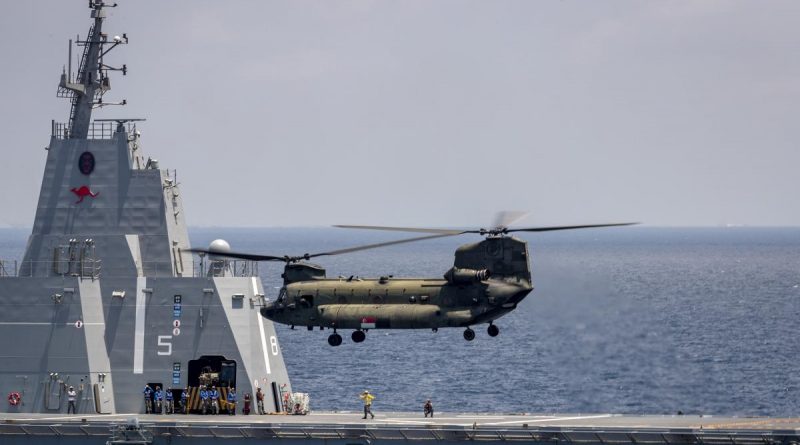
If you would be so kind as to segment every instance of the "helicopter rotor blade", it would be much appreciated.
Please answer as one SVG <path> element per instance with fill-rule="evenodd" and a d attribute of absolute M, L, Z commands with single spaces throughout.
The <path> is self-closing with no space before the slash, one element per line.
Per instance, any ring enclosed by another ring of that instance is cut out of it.
<path fill-rule="evenodd" d="M 352 247 L 330 251 L 311 254 L 306 254 L 298 256 L 280 256 L 253 254 L 237 252 L 225 252 L 202 249 L 189 249 L 187 250 L 196 253 L 204 253 L 210 255 L 240 259 L 255 261 L 280 261 L 289 263 L 300 260 L 308 260 L 315 257 L 324 256 L 331 256 L 395 245 L 457 235 L 463 233 L 450 231 L 454 233 L 446 233 L 396 240 Z"/>
<path fill-rule="evenodd" d="M 342 228 L 393 231 L 399 231 L 421 233 L 430 233 L 437 234 L 441 236 L 452 236 L 464 234 L 474 234 L 487 235 L 517 232 L 540 232 L 575 229 L 624 226 L 639 224 L 638 222 L 583 225 L 565 226 L 532 227 L 526 228 L 512 228 L 502 225 L 504 223 L 512 223 L 521 219 L 527 215 L 520 212 L 501 212 L 494 222 L 501 224 L 493 229 L 471 229 L 467 230 L 455 229 L 418 228 L 408 227 L 375 226 L 353 225 L 334 225 L 334 227 Z"/>
<path fill-rule="evenodd" d="M 523 219 L 528 216 L 529 212 L 523 211 L 501 211 L 496 214 L 493 226 L 493 228 L 506 228 L 518 221 Z"/>
<path fill-rule="evenodd" d="M 204 249 L 193 248 L 187 250 L 194 253 L 202 253 L 215 256 L 257 261 L 287 261 L 287 257 L 253 254 L 237 252 L 228 252 Z"/>
<path fill-rule="evenodd" d="M 465 233 L 463 230 L 451 229 L 417 228 L 407 227 L 372 226 L 362 225 L 334 225 L 333 227 L 341 228 L 356 229 L 378 230 L 391 231 L 411 232 L 416 233 L 429 233 L 445 235 L 456 235 Z"/>
<path fill-rule="evenodd" d="M 621 223 L 599 224 L 587 225 L 565 226 L 536 227 L 526 228 L 521 228 L 507 229 L 504 231 L 508 233 L 513 232 L 543 232 L 547 231 L 568 230 L 575 229 L 592 228 L 635 225 L 640 223 L 633 222 L 635 223 Z"/>
<path fill-rule="evenodd" d="M 448 233 L 444 233 L 419 237 L 396 240 L 347 248 L 337 250 L 306 255 L 306 258 L 321 256 L 329 256 L 360 251 L 383 247 L 394 245 L 414 242 L 445 237 L 454 236 L 463 233 L 459 231 L 448 231 Z"/>

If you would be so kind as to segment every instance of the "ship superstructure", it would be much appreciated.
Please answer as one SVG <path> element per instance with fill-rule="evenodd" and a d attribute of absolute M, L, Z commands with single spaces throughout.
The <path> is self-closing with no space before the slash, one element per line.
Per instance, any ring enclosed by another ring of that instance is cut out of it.
<path fill-rule="evenodd" d="M 256 263 L 202 257 L 197 263 L 191 254 L 177 175 L 160 167 L 156 160 L 143 156 L 138 126 L 143 119 L 92 119 L 93 109 L 126 103 L 103 101 L 110 88 L 110 73 L 117 71 L 127 74 L 127 66 L 112 67 L 104 62 L 109 52 L 128 42 L 128 35 L 110 36 L 102 30 L 108 7 L 116 6 L 93 0 L 89 2 L 93 23 L 85 39 L 74 42 L 83 51 L 78 71 L 63 70 L 57 96 L 71 99 L 69 122 L 53 124 L 35 220 L 22 263 L 0 263 L 0 313 L 0 391 L 19 394 L 20 402 L 8 405 L 8 412 L 66 412 L 69 386 L 78 393 L 78 413 L 144 413 L 143 389 L 146 384 L 174 389 L 178 397 L 181 388 L 190 387 L 192 405 L 197 406 L 197 386 L 211 375 L 223 390 L 235 385 L 240 396 L 263 389 L 267 411 L 281 411 L 283 395 L 291 390 L 280 347 L 272 323 L 258 314 L 265 301 Z"/>

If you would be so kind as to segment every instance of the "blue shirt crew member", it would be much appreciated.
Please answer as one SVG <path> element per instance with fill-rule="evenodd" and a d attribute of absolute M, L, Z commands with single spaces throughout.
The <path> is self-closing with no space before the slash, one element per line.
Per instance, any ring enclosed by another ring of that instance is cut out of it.
<path fill-rule="evenodd" d="M 227 397 L 227 401 L 229 405 L 228 410 L 230 415 L 235 415 L 236 405 L 236 401 L 237 397 L 236 395 L 235 388 L 231 387 L 229 392 L 228 393 Z"/>
<path fill-rule="evenodd" d="M 188 393 L 188 389 L 184 389 L 181 394 L 180 400 L 181 404 L 181 409 L 185 415 L 189 412 L 188 411 L 187 403 L 189 395 Z"/>
<path fill-rule="evenodd" d="M 168 388 L 166 392 L 165 393 L 165 408 L 164 413 L 166 414 L 167 413 L 174 414 L 174 397 L 171 388 Z"/>
<path fill-rule="evenodd" d="M 212 388 L 209 395 L 210 395 L 211 401 L 211 407 L 213 414 L 218 414 L 219 412 L 219 405 L 218 401 L 219 397 L 219 393 L 216 388 L 217 387 L 212 387 Z"/>
<path fill-rule="evenodd" d="M 202 403 L 202 413 L 207 415 L 207 411 L 209 407 L 210 397 L 209 391 L 204 388 L 202 388 L 200 392 L 200 395 Z"/>
<path fill-rule="evenodd" d="M 152 413 L 152 396 L 153 392 L 152 388 L 148 385 L 146 385 L 143 391 L 143 393 L 145 405 L 146 414 L 148 414 Z"/>
<path fill-rule="evenodd" d="M 161 413 L 162 411 L 162 407 L 163 393 L 160 387 L 158 386 L 157 386 L 154 394 L 155 408 L 155 413 Z"/>

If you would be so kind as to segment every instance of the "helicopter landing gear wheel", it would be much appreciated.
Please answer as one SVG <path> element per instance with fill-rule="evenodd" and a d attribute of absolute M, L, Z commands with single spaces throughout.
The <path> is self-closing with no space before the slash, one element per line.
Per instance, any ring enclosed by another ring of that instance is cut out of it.
<path fill-rule="evenodd" d="M 495 337 L 499 334 L 500 330 L 499 329 L 496 325 L 490 324 L 487 329 L 488 336 Z"/>
<path fill-rule="evenodd" d="M 361 343 L 365 340 L 366 336 L 365 332 L 360 330 L 356 330 L 351 334 L 351 338 L 353 342 L 357 343 Z"/>
<path fill-rule="evenodd" d="M 475 336 L 475 332 L 472 329 L 468 328 L 464 331 L 463 335 L 464 339 L 468 341 L 470 341 L 474 340 Z"/>
<path fill-rule="evenodd" d="M 328 341 L 329 345 L 333 346 L 337 346 L 341 345 L 342 341 L 342 337 L 338 334 L 337 333 L 333 333 L 328 337 Z"/>

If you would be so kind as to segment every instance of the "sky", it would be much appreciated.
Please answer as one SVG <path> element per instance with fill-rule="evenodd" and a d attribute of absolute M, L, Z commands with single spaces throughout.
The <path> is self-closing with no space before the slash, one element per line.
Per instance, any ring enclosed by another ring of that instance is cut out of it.
<path fill-rule="evenodd" d="M 177 169 L 189 226 L 324 226 L 334 224 L 360 224 L 456 227 L 489 225 L 498 210 L 529 210 L 523 226 L 637 221 L 651 226 L 800 225 L 800 146 L 800 1 L 537 1 L 401 0 L 183 1 L 119 0 L 104 26 L 109 35 L 127 33 L 131 43 L 108 54 L 107 64 L 128 66 L 128 76 L 115 73 L 106 101 L 128 100 L 127 107 L 106 107 L 94 117 L 147 118 L 141 128 L 144 154 L 158 159 L 162 168 Z M 86 0 L 5 1 L 0 19 L 0 83 L 6 87 L 0 106 L 1 156 L 0 226 L 30 227 L 34 216 L 52 120 L 68 121 L 69 102 L 54 95 L 67 55 L 68 39 L 86 35 L 90 22 Z"/>

